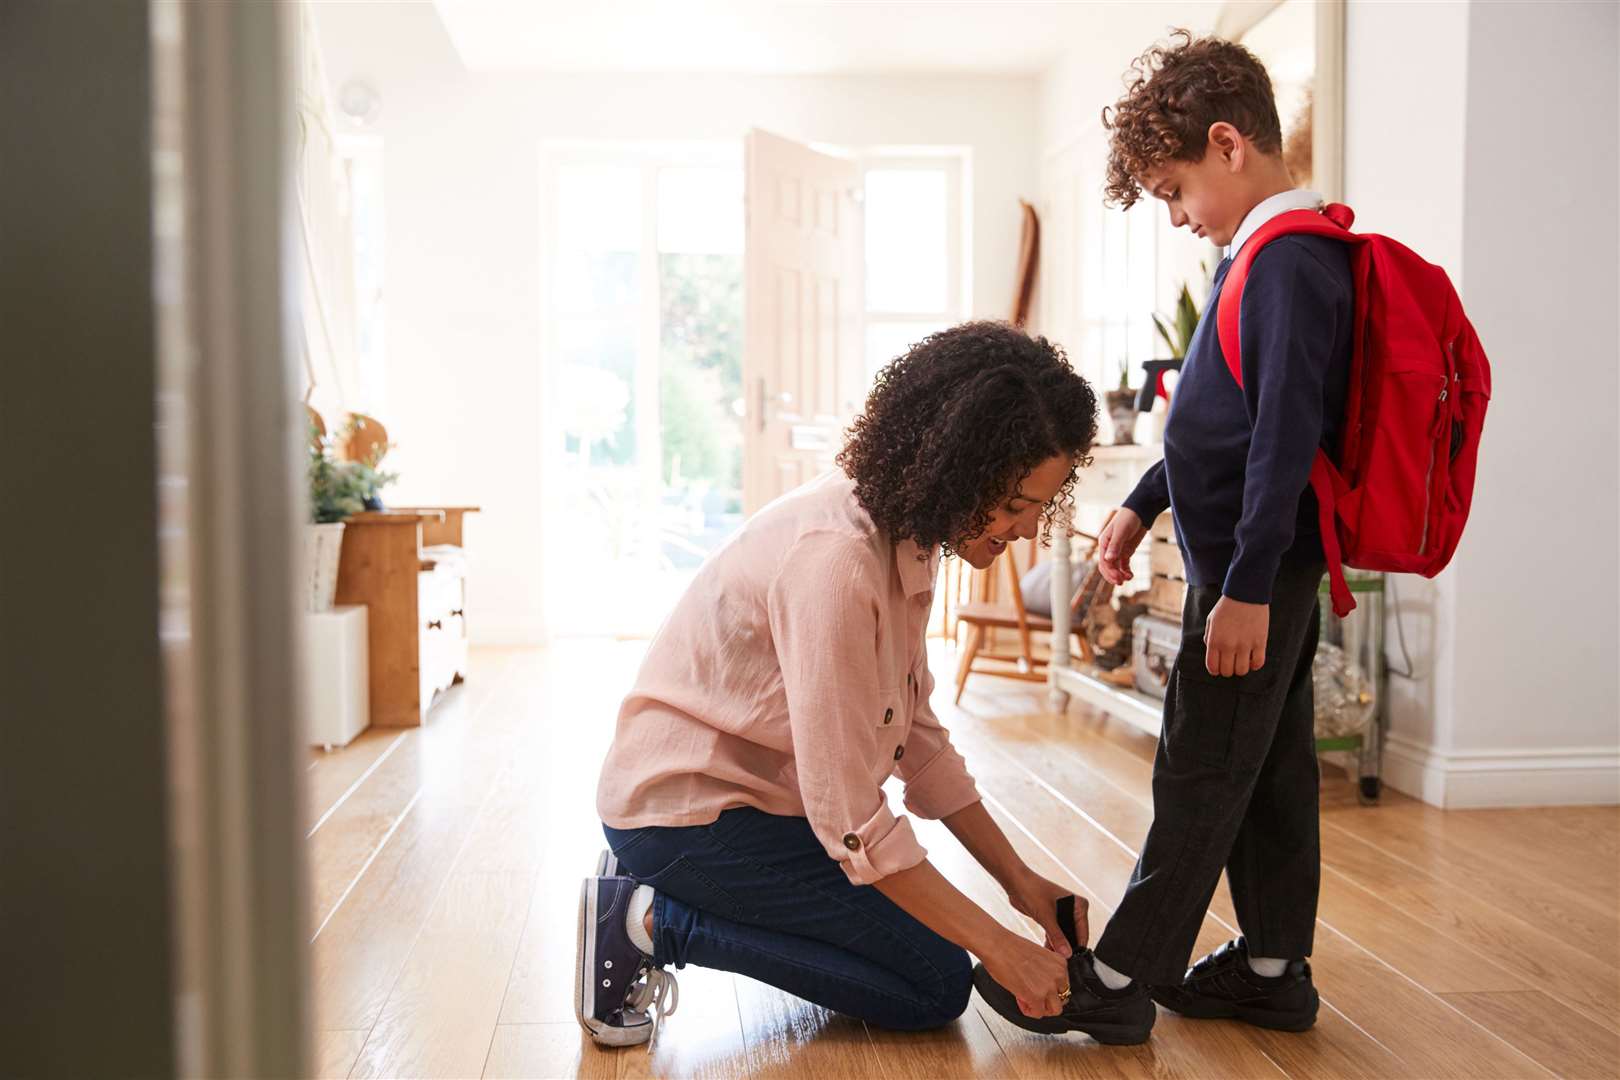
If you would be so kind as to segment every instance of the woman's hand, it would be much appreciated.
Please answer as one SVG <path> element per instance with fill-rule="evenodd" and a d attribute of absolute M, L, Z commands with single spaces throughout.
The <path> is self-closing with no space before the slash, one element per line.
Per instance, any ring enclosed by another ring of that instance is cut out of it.
<path fill-rule="evenodd" d="M 1045 931 L 1046 947 L 1064 957 L 1070 956 L 1072 951 L 1057 919 L 1056 906 L 1059 900 L 1073 894 L 1071 890 L 1048 880 L 1031 871 L 1025 871 L 1012 882 L 1008 889 L 1009 900 L 1014 908 L 1036 922 Z M 1088 901 L 1077 896 L 1075 900 L 1074 917 L 1076 937 L 1082 946 L 1089 942 Z"/>
<path fill-rule="evenodd" d="M 1098 538 L 1098 567 L 1105 580 L 1117 587 L 1123 585 L 1133 577 L 1129 561 L 1146 533 L 1143 523 L 1134 511 L 1121 507 L 1111 514 Z"/>
<path fill-rule="evenodd" d="M 1067 961 L 1056 953 L 1010 931 L 1005 931 L 979 958 L 988 973 L 997 983 L 1015 996 L 1021 1011 L 1031 1017 L 1055 1016 L 1061 1013 L 1070 986 Z"/>

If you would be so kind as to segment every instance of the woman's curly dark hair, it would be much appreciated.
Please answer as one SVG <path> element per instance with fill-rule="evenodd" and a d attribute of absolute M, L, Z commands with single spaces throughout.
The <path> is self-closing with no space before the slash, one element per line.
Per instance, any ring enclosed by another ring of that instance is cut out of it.
<path fill-rule="evenodd" d="M 981 321 L 962 324 L 928 336 L 879 372 L 863 413 L 853 422 L 837 462 L 855 482 L 857 499 L 875 522 L 894 542 L 910 538 L 926 551 L 939 544 L 951 555 L 957 543 L 984 533 L 993 511 L 1036 466 L 1056 455 L 1071 455 L 1077 468 L 1087 465 L 1097 430 L 1097 400 L 1089 383 L 1073 371 L 1060 347 L 1004 323 Z M 1071 506 L 1074 472 L 1043 514 L 1042 542 L 1048 539 L 1055 515 Z"/>
<path fill-rule="evenodd" d="M 1218 121 L 1227 121 L 1248 137 L 1263 154 L 1281 153 L 1281 129 L 1270 78 L 1263 64 L 1244 46 L 1217 37 L 1195 37 L 1187 30 L 1175 30 L 1168 44 L 1155 45 L 1135 60 L 1125 78 L 1125 92 L 1112 107 L 1103 109 L 1102 125 L 1109 133 L 1110 147 L 1105 188 L 1106 202 L 1128 209 L 1141 197 L 1138 177 L 1173 160 L 1198 161 L 1206 153 L 1208 128 Z"/>

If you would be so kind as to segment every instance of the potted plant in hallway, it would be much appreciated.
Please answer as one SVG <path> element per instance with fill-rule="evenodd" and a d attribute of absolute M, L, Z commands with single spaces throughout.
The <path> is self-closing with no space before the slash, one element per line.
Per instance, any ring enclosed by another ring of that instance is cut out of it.
<path fill-rule="evenodd" d="M 334 603 L 345 518 L 365 510 L 368 501 L 375 501 L 381 488 L 395 479 L 394 474 L 382 473 L 366 462 L 339 460 L 334 454 L 334 438 L 323 434 L 312 422 L 310 427 L 307 475 L 310 493 L 310 523 L 306 525 L 303 548 L 303 574 L 300 580 L 306 609 L 313 612 L 329 611 Z"/>
<path fill-rule="evenodd" d="M 1153 322 L 1160 337 L 1169 350 L 1172 359 L 1184 359 L 1197 327 L 1201 313 L 1191 294 L 1189 285 L 1184 283 L 1178 297 L 1173 326 L 1157 313 L 1153 314 Z"/>
<path fill-rule="evenodd" d="M 1183 283 L 1178 297 L 1173 324 L 1155 312 L 1153 320 L 1157 332 L 1170 354 L 1169 358 L 1150 361 L 1145 365 L 1146 382 L 1137 399 L 1137 410 L 1145 412 L 1152 410 L 1155 397 L 1162 396 L 1168 401 L 1168 392 L 1162 384 L 1163 373 L 1180 370 L 1201 318 L 1201 312 L 1193 298 L 1188 283 Z M 1153 412 L 1154 428 L 1153 442 L 1161 442 L 1168 409 Z M 1200 268 L 1204 272 L 1207 292 L 1208 282 L 1207 264 L 1200 263 Z"/>
<path fill-rule="evenodd" d="M 1129 385 L 1129 360 L 1121 360 L 1119 367 L 1120 372 L 1118 387 L 1106 393 L 1106 405 L 1114 426 L 1114 445 L 1133 445 L 1135 441 L 1134 434 L 1137 412 L 1136 403 L 1137 391 Z"/>

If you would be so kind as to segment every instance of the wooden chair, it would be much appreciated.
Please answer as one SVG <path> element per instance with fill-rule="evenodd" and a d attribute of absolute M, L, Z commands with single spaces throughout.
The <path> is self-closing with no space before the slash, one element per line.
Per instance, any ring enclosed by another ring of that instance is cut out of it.
<path fill-rule="evenodd" d="M 1001 560 L 1006 567 L 1009 588 L 1006 602 L 976 600 L 960 605 L 954 614 L 957 622 L 968 626 L 968 635 L 958 669 L 955 701 L 959 702 L 969 676 L 976 672 L 1035 682 L 1045 682 L 1046 659 L 1034 653 L 1033 634 L 1053 632 L 1051 617 L 1029 612 L 1025 605 L 1017 562 L 1010 550 Z M 1103 592 L 1101 574 L 1094 567 L 1070 600 L 1071 628 L 1081 659 L 1088 664 L 1094 658 L 1091 646 L 1083 629 L 1083 613 Z M 1019 646 L 1016 652 L 998 651 L 986 647 L 986 636 L 998 630 L 1016 631 Z M 1091 542 L 1090 558 L 1096 551 L 1096 537 L 1082 532 L 1074 534 Z M 978 661 L 992 661 L 999 665 L 1012 664 L 1012 668 L 975 666 Z"/>

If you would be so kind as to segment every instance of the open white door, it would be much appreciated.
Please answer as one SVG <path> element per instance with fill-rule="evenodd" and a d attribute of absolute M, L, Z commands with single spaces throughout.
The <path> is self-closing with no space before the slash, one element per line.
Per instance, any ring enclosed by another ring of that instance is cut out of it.
<path fill-rule="evenodd" d="M 860 168 L 855 161 L 816 152 L 803 145 L 756 130 L 746 136 L 745 340 L 742 373 L 749 400 L 743 447 L 744 509 L 746 514 L 832 466 L 846 425 L 862 405 L 865 394 L 861 330 L 864 258 Z"/>

